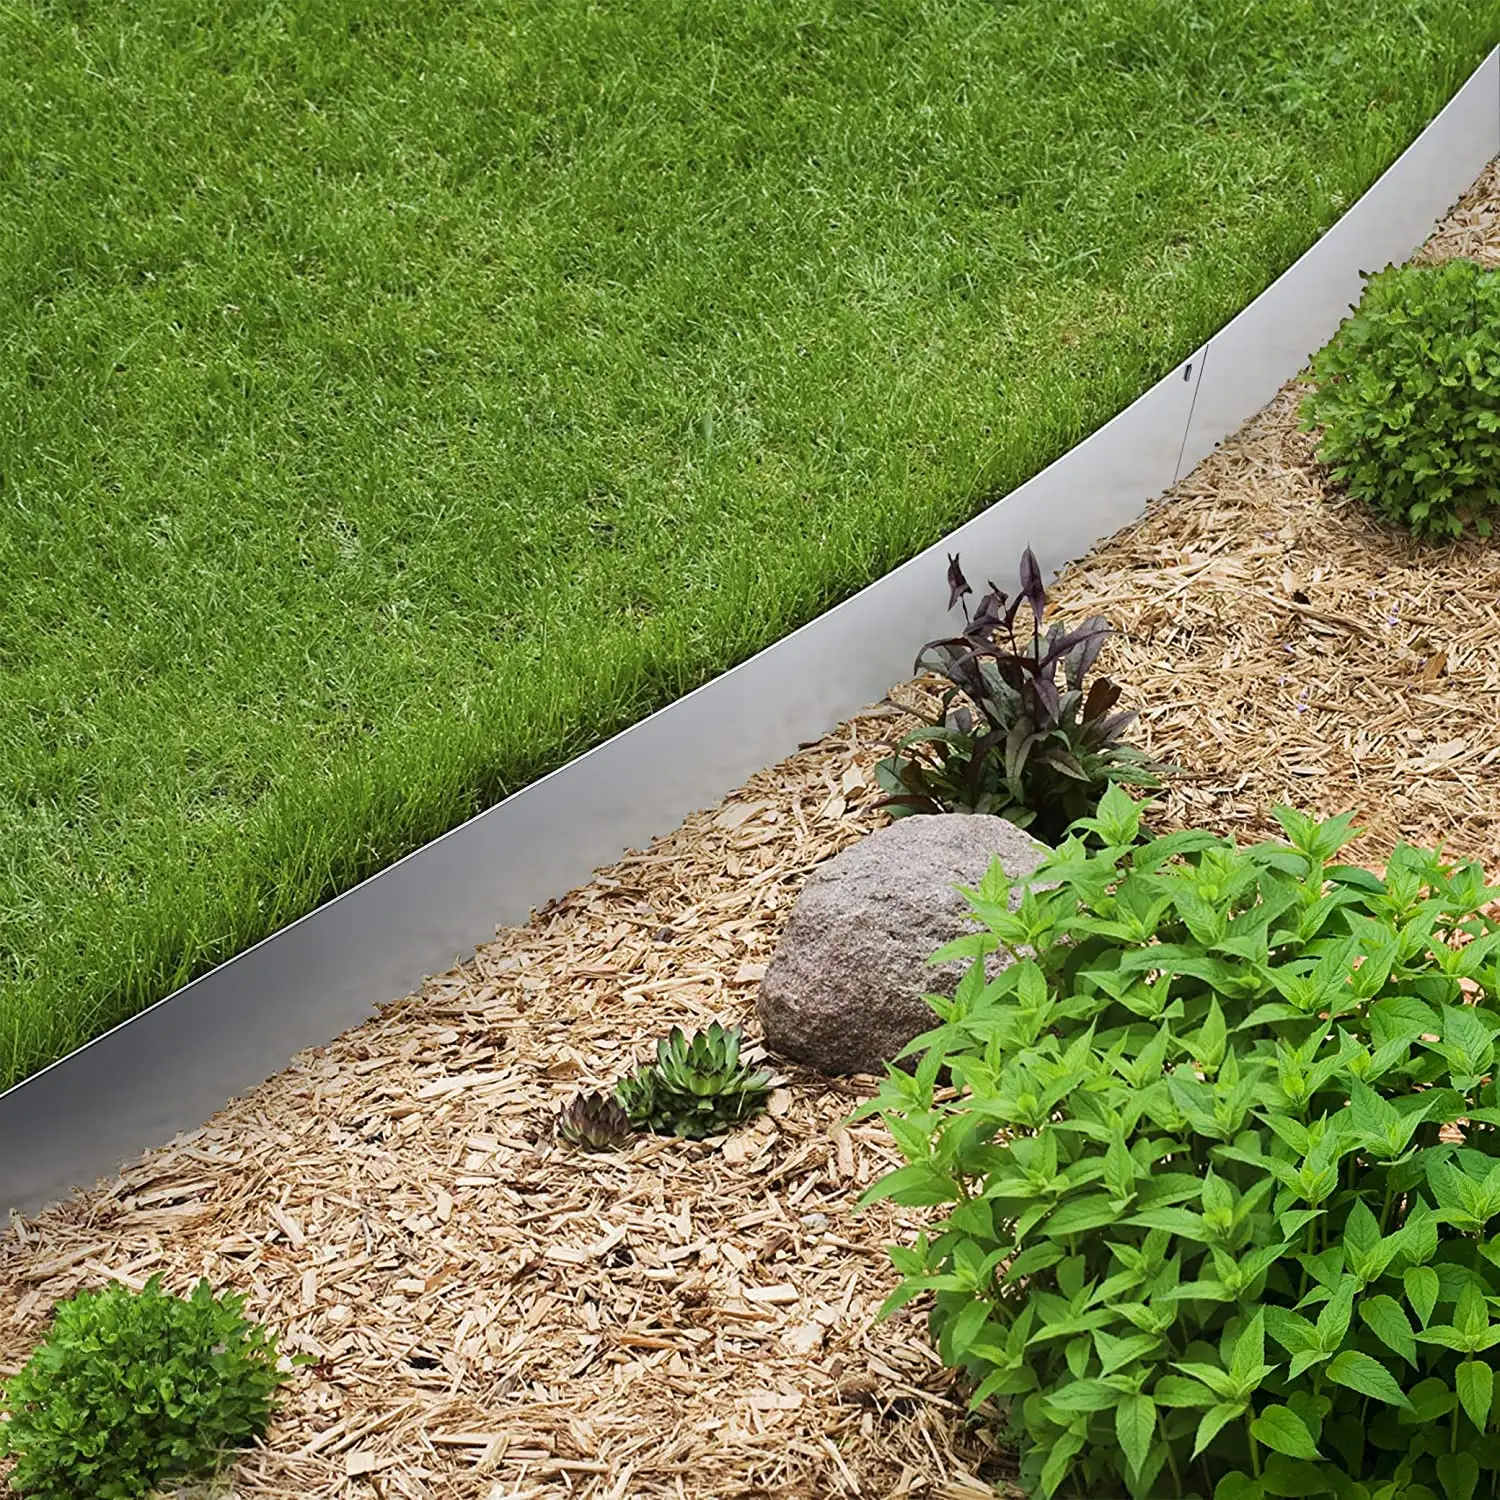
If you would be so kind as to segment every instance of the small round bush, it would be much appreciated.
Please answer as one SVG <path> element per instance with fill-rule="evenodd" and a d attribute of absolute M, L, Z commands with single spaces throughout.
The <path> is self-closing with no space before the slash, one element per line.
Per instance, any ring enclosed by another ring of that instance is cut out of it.
<path fill-rule="evenodd" d="M 10 1419 L 0 1427 L 0 1450 L 16 1460 L 9 1478 L 10 1493 L 47 1500 L 131 1500 L 165 1484 L 204 1476 L 215 1470 L 226 1450 L 251 1442 L 265 1431 L 276 1387 L 283 1381 L 273 1336 L 242 1316 L 243 1299 L 234 1295 L 215 1297 L 207 1281 L 200 1281 L 186 1300 L 165 1294 L 154 1277 L 139 1294 L 117 1284 L 59 1303 L 51 1330 L 23 1369 L 4 1386 L 3 1406 Z"/>
<path fill-rule="evenodd" d="M 1496 895 L 1477 866 L 1454 868 L 1427 851 L 1398 847 L 1383 877 L 1336 862 L 1350 819 L 1320 823 L 1281 809 L 1287 841 L 1243 848 L 1200 831 L 1139 843 L 1139 809 L 1116 787 L 1089 826 L 1102 849 L 1071 839 L 1040 867 L 1016 911 L 998 867 L 973 899 L 983 930 L 942 950 L 975 961 L 953 999 L 933 1001 L 944 1023 L 912 1046 L 925 1055 L 914 1073 L 893 1070 L 877 1103 L 907 1161 L 868 1195 L 941 1208 L 938 1223 L 891 1255 L 904 1278 L 890 1305 L 926 1295 L 939 1354 L 972 1378 L 976 1408 L 993 1401 L 1028 1495 L 1109 1500 L 1268 1500 L 1473 1500 L 1500 1490 L 1500 1096 L 1500 927 L 1480 914 Z M 999 947 L 1016 961 L 987 980 L 982 957 Z"/>
<path fill-rule="evenodd" d="M 1465 259 L 1439 265 L 1390 268 L 1370 278 L 1359 306 L 1311 363 L 1315 386 L 1302 405 L 1303 426 L 1323 430 L 1318 455 L 1337 482 L 1387 520 L 1409 527 L 1417 536 L 1460 537 L 1467 527 L 1488 537 L 1500 495 L 1500 275 Z"/>

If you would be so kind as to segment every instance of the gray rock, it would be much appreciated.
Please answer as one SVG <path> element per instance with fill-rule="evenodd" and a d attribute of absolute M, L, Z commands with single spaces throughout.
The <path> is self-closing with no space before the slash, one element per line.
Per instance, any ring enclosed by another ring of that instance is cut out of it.
<path fill-rule="evenodd" d="M 951 993 L 967 966 L 961 962 L 934 967 L 926 961 L 942 945 L 974 927 L 959 886 L 976 887 L 996 856 L 1012 879 L 1031 873 L 1049 851 L 1006 820 L 988 815 L 916 815 L 897 820 L 825 863 L 808 880 L 763 978 L 757 1006 L 768 1048 L 829 1074 L 880 1073 L 908 1041 L 937 1024 L 924 993 Z M 992 973 L 1009 960 L 997 958 Z"/>

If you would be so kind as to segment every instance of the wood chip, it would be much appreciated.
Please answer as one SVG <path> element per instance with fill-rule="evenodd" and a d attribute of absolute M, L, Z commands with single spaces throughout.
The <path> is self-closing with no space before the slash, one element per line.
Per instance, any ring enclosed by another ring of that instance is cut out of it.
<path fill-rule="evenodd" d="M 748 1302 L 780 1305 L 798 1302 L 801 1298 L 796 1288 L 789 1285 L 763 1287 L 747 1287 L 742 1290 L 741 1294 Z"/>

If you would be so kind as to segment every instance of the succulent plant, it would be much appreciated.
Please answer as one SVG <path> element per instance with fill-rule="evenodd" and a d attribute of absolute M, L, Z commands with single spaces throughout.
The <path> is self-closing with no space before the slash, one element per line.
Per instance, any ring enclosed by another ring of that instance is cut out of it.
<path fill-rule="evenodd" d="M 773 1082 L 768 1071 L 753 1069 L 739 1060 L 743 1034 L 739 1027 L 726 1028 L 715 1022 L 689 1039 L 681 1028 L 674 1027 L 667 1038 L 658 1043 L 656 1061 L 638 1068 L 617 1085 L 615 1097 L 634 1127 L 696 1140 L 722 1132 L 762 1109 Z"/>
<path fill-rule="evenodd" d="M 614 1150 L 628 1143 L 634 1132 L 630 1119 L 619 1103 L 609 1095 L 597 1092 L 588 1092 L 576 1096 L 558 1117 L 557 1133 L 562 1139 L 585 1150 L 596 1151 Z"/>

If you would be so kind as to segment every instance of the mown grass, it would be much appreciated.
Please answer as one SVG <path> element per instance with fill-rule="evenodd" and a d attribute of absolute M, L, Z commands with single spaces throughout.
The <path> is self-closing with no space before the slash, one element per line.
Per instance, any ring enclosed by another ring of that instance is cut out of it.
<path fill-rule="evenodd" d="M 0 10 L 0 575 L 0 1080 L 15 1080 L 412 847 L 774 639 L 933 540 L 1118 410 L 1291 261 L 1418 131 L 1497 36 L 1490 1 L 890 0 L 866 4 L 492 0 L 394 5 L 9 0 Z"/>

